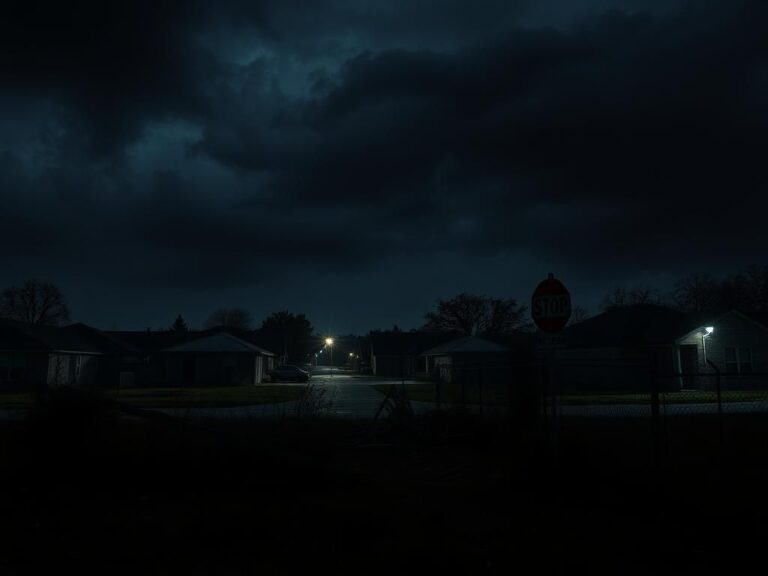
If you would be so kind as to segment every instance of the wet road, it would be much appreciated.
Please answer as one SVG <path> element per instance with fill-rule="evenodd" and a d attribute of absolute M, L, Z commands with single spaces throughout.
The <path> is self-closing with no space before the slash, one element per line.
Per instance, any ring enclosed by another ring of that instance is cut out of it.
<path fill-rule="evenodd" d="M 347 370 L 335 369 L 331 370 L 324 367 L 319 367 L 313 372 L 312 381 L 318 390 L 322 392 L 330 413 L 337 417 L 348 418 L 369 418 L 373 417 L 385 398 L 384 394 L 376 390 L 375 385 L 400 384 L 402 380 L 385 380 L 359 375 Z M 406 384 L 414 382 L 411 380 L 405 380 Z"/>
<path fill-rule="evenodd" d="M 301 402 L 292 402 L 236 407 L 164 409 L 166 413 L 188 418 L 212 419 L 229 418 L 280 418 L 300 414 L 364 419 L 373 418 L 384 400 L 386 396 L 375 389 L 375 385 L 402 384 L 402 380 L 388 380 L 359 375 L 349 370 L 334 368 L 320 367 L 314 369 L 312 374 L 313 397 Z M 414 409 L 418 412 L 431 409 L 431 404 L 414 403 Z M 306 386 L 306 384 L 282 383 L 286 386 Z M 406 385 L 414 382 L 411 380 L 405 380 Z"/>

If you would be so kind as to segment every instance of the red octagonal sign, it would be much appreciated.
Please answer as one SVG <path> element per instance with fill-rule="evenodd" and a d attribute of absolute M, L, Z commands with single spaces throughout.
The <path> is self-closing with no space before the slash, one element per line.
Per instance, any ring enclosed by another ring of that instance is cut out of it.
<path fill-rule="evenodd" d="M 552 333 L 561 331 L 566 326 L 571 314 L 571 307 L 570 294 L 564 285 L 550 273 L 548 278 L 539 283 L 532 296 L 531 308 L 533 320 L 542 331 Z"/>

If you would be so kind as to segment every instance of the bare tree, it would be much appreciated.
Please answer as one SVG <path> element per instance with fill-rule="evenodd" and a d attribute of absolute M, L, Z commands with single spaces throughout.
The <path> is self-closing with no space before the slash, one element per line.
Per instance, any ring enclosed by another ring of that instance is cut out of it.
<path fill-rule="evenodd" d="M 53 283 L 30 279 L 25 282 L 21 287 L 12 286 L 0 292 L 0 316 L 13 319 L 37 324 L 52 325 L 58 325 L 69 320 L 69 310 L 60 289 Z"/>
<path fill-rule="evenodd" d="M 454 298 L 447 300 L 437 300 L 436 311 L 427 313 L 425 317 L 426 323 L 424 327 L 426 330 L 447 331 L 455 331 L 467 334 L 488 333 L 504 333 L 525 327 L 525 315 L 526 307 L 518 305 L 515 299 L 501 299 L 462 293 Z"/>
<path fill-rule="evenodd" d="M 710 275 L 696 274 L 691 274 L 680 279 L 675 285 L 671 297 L 675 307 L 684 312 L 697 314 L 711 311 L 718 307 L 718 303 L 720 287 L 720 282 Z"/>
<path fill-rule="evenodd" d="M 210 315 L 205 323 L 205 329 L 221 326 L 243 330 L 249 330 L 251 326 L 252 320 L 251 315 L 243 309 L 239 308 L 219 308 Z"/>
<path fill-rule="evenodd" d="M 588 310 L 580 306 L 576 306 L 572 308 L 570 317 L 567 325 L 570 326 L 582 322 L 590 317 Z"/>
<path fill-rule="evenodd" d="M 647 285 L 645 286 L 637 286 L 629 289 L 619 286 L 610 291 L 604 298 L 602 302 L 602 307 L 605 311 L 626 306 L 630 306 L 646 304 L 662 304 L 663 300 L 658 291 L 652 287 Z"/>

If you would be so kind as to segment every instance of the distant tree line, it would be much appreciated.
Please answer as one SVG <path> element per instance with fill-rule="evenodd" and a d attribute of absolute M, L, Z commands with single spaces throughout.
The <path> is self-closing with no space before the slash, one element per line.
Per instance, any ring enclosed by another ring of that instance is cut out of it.
<path fill-rule="evenodd" d="M 714 316 L 736 309 L 746 314 L 759 317 L 768 315 L 768 266 L 751 266 L 742 271 L 719 277 L 709 274 L 689 274 L 677 281 L 670 292 L 664 293 L 650 286 L 644 286 L 628 288 L 622 287 L 615 288 L 607 294 L 602 303 L 603 311 L 619 307 L 643 304 L 655 304 L 667 306 L 697 317 Z"/>
<path fill-rule="evenodd" d="M 601 303 L 602 311 L 643 304 L 664 305 L 694 316 L 709 317 L 735 309 L 756 317 L 768 318 L 768 265 L 755 266 L 721 277 L 708 274 L 689 274 L 677 281 L 671 291 L 664 293 L 649 285 L 615 287 L 606 294 Z M 462 293 L 452 298 L 437 300 L 433 309 L 425 314 L 421 330 L 477 334 L 502 334 L 533 329 L 526 307 L 513 298 L 499 298 L 467 293 Z M 204 328 L 224 327 L 253 333 L 267 348 L 292 362 L 304 362 L 317 345 L 318 337 L 311 322 L 304 314 L 295 314 L 285 310 L 273 313 L 263 319 L 260 328 L 252 329 L 252 317 L 246 309 L 220 307 L 211 313 L 204 324 Z M 18 286 L 14 285 L 0 291 L 0 317 L 38 324 L 57 326 L 69 322 L 70 312 L 62 292 L 53 282 L 30 279 Z M 180 313 L 167 330 L 186 333 L 191 329 Z M 574 305 L 569 325 L 584 320 L 590 315 L 584 307 Z M 391 331 L 402 331 L 395 324 Z"/>

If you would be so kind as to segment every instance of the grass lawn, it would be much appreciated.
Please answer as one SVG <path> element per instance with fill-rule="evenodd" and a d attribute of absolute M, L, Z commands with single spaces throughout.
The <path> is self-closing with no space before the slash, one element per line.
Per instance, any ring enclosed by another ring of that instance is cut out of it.
<path fill-rule="evenodd" d="M 104 391 L 104 396 L 128 405 L 142 407 L 214 407 L 241 406 L 285 402 L 300 399 L 307 389 L 303 386 L 277 385 L 266 385 L 206 388 L 142 388 L 124 389 L 120 391 L 119 398 L 112 390 Z M 33 405 L 32 395 L 27 393 L 0 394 L 0 409 L 26 409 Z"/>
<path fill-rule="evenodd" d="M 627 404 L 649 404 L 651 400 L 651 394 L 636 393 L 612 394 L 583 392 L 559 396 L 558 401 L 564 405 L 604 405 Z M 716 403 L 716 395 L 715 391 L 683 391 L 677 392 L 661 393 L 660 398 L 661 403 L 672 404 Z M 754 390 L 750 391 L 723 391 L 721 396 L 724 403 L 768 401 L 768 390 Z M 434 403 L 435 399 L 436 388 L 434 383 L 413 383 L 405 385 L 406 392 L 410 400 Z M 443 384 L 442 401 L 448 403 L 459 403 L 461 399 L 461 388 L 455 385 Z M 385 395 L 390 389 L 390 384 L 381 384 L 373 387 Z M 486 405 L 505 404 L 488 399 Z"/>
<path fill-rule="evenodd" d="M 436 399 L 436 385 L 432 382 L 426 382 L 422 383 L 415 383 L 405 384 L 406 394 L 410 400 L 415 401 L 434 403 Z M 443 384 L 441 390 L 441 401 L 450 404 L 460 403 L 462 399 L 462 391 L 460 386 L 455 384 Z M 379 384 L 374 386 L 375 389 L 383 394 L 387 394 L 392 385 L 390 384 Z M 500 401 L 493 398 L 486 397 L 484 401 L 484 405 L 506 405 L 506 402 Z M 472 397 L 467 396 L 467 403 L 473 403 Z M 399 389 L 401 384 L 395 384 Z"/>
<path fill-rule="evenodd" d="M 306 391 L 306 386 L 268 385 L 203 388 L 138 388 L 121 390 L 118 399 L 122 403 L 134 406 L 151 407 L 211 407 L 240 406 L 286 402 L 300 399 Z"/>
<path fill-rule="evenodd" d="M 0 394 L 0 408 L 5 409 L 22 409 L 29 408 L 33 402 L 32 394 L 20 392 L 22 393 L 4 393 Z"/>

